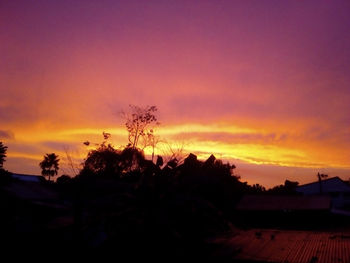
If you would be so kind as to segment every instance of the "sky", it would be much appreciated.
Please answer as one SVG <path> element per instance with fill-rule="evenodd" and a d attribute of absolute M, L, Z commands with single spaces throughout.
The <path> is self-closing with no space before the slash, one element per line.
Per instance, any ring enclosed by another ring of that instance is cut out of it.
<path fill-rule="evenodd" d="M 61 173 L 72 173 L 67 162 L 66 150 L 77 166 L 89 152 L 82 143 L 87 140 L 98 143 L 102 141 L 102 131 L 110 132 L 113 145 L 127 145 L 127 135 L 120 112 L 128 109 L 129 104 L 141 106 L 157 105 L 160 124 L 155 131 L 166 144 L 205 159 L 213 153 L 216 157 L 237 165 L 236 174 L 249 183 L 258 183 L 268 187 L 281 184 L 287 179 L 304 183 L 315 181 L 318 171 L 350 180 L 350 1 L 213 1 L 91 1 L 41 0 L 9 1 L 1 0 L 0 7 L 0 139 L 8 148 L 8 155 L 4 167 L 12 172 L 40 174 L 39 163 L 45 153 L 56 152 L 61 158 Z M 157 150 L 158 154 L 166 154 L 165 145 Z"/>

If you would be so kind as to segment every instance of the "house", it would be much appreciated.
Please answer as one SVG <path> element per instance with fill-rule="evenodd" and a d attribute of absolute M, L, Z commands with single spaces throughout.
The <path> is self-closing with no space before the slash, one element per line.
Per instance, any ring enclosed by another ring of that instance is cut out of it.
<path fill-rule="evenodd" d="M 322 223 L 330 221 L 326 219 L 331 215 L 331 198 L 328 196 L 314 196 L 292 195 L 275 195 L 261 194 L 259 195 L 247 195 L 243 196 L 236 206 L 236 220 L 237 225 L 252 227 L 275 228 L 307 228 L 316 227 L 317 218 L 323 218 Z"/>
<path fill-rule="evenodd" d="M 242 211 L 249 211 L 272 212 L 276 212 L 280 211 L 282 212 L 305 211 L 314 211 L 329 210 L 331 207 L 331 201 L 330 197 L 326 196 L 311 196 L 289 195 L 245 195 L 236 206 L 236 209 Z"/>
<path fill-rule="evenodd" d="M 330 178 L 315 182 L 302 185 L 297 187 L 296 191 L 305 195 L 312 195 L 325 194 L 332 195 L 332 196 L 346 193 L 350 193 L 350 188 L 349 184 L 345 182 L 341 179 L 338 177 L 334 177 Z"/>
<path fill-rule="evenodd" d="M 350 185 L 337 176 L 330 178 L 311 183 L 305 184 L 297 187 L 296 190 L 297 192 L 302 194 L 305 196 L 313 196 L 317 195 L 330 196 L 332 203 L 332 210 L 335 211 L 340 209 L 343 210 L 350 210 Z"/>
<path fill-rule="evenodd" d="M 27 182 L 34 182 L 39 183 L 45 181 L 45 178 L 43 176 L 31 175 L 23 174 L 11 173 L 11 177 L 20 181 Z"/>

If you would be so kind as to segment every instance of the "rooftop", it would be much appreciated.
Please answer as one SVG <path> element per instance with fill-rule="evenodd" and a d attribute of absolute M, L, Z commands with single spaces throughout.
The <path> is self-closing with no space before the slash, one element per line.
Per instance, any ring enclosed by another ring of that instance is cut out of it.
<path fill-rule="evenodd" d="M 255 211 L 261 211 L 296 210 L 326 210 L 330 209 L 331 203 L 331 198 L 328 196 L 292 196 L 270 195 L 245 195 L 241 200 L 236 207 L 238 210 Z"/>
<path fill-rule="evenodd" d="M 350 256 L 350 235 L 345 233 L 333 232 L 294 231 L 288 231 L 251 229 L 247 231 L 242 231 L 238 233 L 233 237 L 217 240 L 217 244 L 221 244 L 227 249 L 236 249 L 234 259 L 246 261 L 269 262 L 310 263 L 310 262 L 325 263 L 330 263 L 349 262 Z"/>

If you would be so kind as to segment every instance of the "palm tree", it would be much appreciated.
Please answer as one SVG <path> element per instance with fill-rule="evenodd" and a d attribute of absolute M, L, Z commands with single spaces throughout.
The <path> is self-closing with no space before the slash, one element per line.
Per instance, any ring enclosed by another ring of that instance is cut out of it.
<path fill-rule="evenodd" d="M 59 168 L 59 162 L 58 155 L 54 154 L 56 153 L 50 153 L 52 154 L 47 154 L 44 156 L 44 160 L 38 165 L 40 166 L 42 170 L 41 174 L 44 176 L 48 176 L 49 178 L 48 180 L 50 181 L 51 176 L 57 175 Z"/>
<path fill-rule="evenodd" d="M 3 169 L 3 164 L 5 161 L 6 156 L 6 152 L 8 147 L 2 144 L 4 143 L 0 142 L 0 169 Z"/>

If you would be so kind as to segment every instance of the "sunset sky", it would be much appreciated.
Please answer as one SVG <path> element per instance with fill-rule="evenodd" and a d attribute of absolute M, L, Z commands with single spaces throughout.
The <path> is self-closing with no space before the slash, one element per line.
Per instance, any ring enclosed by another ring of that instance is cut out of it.
<path fill-rule="evenodd" d="M 209 1 L 116 1 L 15 0 L 0 2 L 0 139 L 8 148 L 8 158 L 4 165 L 7 170 L 20 173 L 40 174 L 39 163 L 45 153 L 55 152 L 61 156 L 61 174 L 70 172 L 65 160 L 64 148 L 68 150 L 76 163 L 80 163 L 87 154 L 83 141 L 102 142 L 102 131 L 111 132 L 114 146 L 127 145 L 127 135 L 119 112 L 127 109 L 129 104 L 142 106 L 157 105 L 160 124 L 156 131 L 159 136 L 175 147 L 183 144 L 185 153 L 193 152 L 203 160 L 212 153 L 217 157 L 236 164 L 238 174 L 249 183 L 259 183 L 269 187 L 283 183 L 285 179 L 296 180 L 302 183 L 314 181 L 318 171 L 349 180 L 350 173 L 350 1 L 228 1 L 213 0 Z"/>

